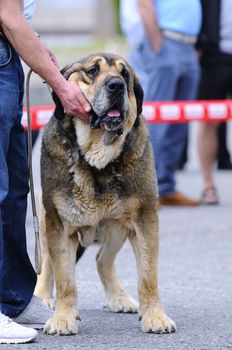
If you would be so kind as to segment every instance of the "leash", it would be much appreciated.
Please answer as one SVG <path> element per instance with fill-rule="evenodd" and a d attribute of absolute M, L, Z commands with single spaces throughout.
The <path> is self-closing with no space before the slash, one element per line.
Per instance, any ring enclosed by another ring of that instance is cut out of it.
<path fill-rule="evenodd" d="M 26 96 L 27 118 L 27 123 L 28 127 L 27 131 L 28 139 L 28 157 L 29 177 L 30 191 L 31 195 L 31 199 L 33 218 L 33 223 L 35 238 L 35 270 L 37 274 L 41 274 L 41 266 L 42 262 L 41 255 L 41 248 L 39 234 L 39 223 L 36 206 L 34 186 L 33 172 L 32 155 L 32 131 L 31 120 L 30 97 L 30 81 L 31 75 L 33 71 L 30 69 L 27 75 L 26 80 Z M 46 85 L 50 94 L 51 94 L 52 97 L 52 93 L 51 89 L 45 81 L 42 82 L 46 84 Z"/>
<path fill-rule="evenodd" d="M 37 274 L 41 274 L 41 248 L 39 236 L 39 222 L 37 214 L 35 197 L 34 184 L 33 176 L 32 153 L 32 131 L 31 122 L 30 99 L 30 78 L 32 73 L 32 69 L 30 69 L 27 75 L 26 80 L 26 100 L 27 112 L 28 134 L 28 157 L 29 175 L 29 179 L 31 198 L 32 207 L 33 219 L 33 223 L 35 238 L 35 270 Z"/>

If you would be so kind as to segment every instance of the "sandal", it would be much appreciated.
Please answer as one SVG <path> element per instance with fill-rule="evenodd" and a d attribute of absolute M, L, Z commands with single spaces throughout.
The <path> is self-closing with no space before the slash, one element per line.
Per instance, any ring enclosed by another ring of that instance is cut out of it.
<path fill-rule="evenodd" d="M 202 196 L 201 203 L 204 205 L 217 205 L 219 202 L 217 191 L 215 187 L 209 187 L 203 191 Z"/>

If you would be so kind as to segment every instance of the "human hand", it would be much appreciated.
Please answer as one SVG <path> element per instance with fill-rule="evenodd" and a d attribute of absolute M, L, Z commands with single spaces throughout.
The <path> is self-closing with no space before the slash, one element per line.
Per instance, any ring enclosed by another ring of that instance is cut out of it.
<path fill-rule="evenodd" d="M 78 85 L 75 83 L 71 81 L 66 81 L 63 91 L 59 94 L 59 96 L 65 112 L 66 113 L 71 116 L 80 118 L 83 121 L 87 123 L 88 121 L 88 113 L 90 112 L 91 108 L 91 107 L 85 96 Z"/>
<path fill-rule="evenodd" d="M 157 29 L 157 30 L 154 36 L 153 40 L 151 44 L 152 44 L 152 47 L 155 52 L 155 53 L 159 53 L 161 49 L 163 43 L 163 39 L 164 41 L 163 35 L 160 29 Z"/>

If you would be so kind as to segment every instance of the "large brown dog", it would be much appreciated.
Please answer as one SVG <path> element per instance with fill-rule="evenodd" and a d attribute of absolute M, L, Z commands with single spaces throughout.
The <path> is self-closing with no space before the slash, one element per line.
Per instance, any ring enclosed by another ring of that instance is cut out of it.
<path fill-rule="evenodd" d="M 78 246 L 87 246 L 93 243 L 101 244 L 96 258 L 98 272 L 106 293 L 108 308 L 115 312 L 137 312 L 137 303 L 124 291 L 117 278 L 114 263 L 116 255 L 128 237 L 135 253 L 138 269 L 138 282 L 139 312 L 143 332 L 169 333 L 175 330 L 175 323 L 167 317 L 160 302 L 157 282 L 158 232 L 157 201 L 157 189 L 152 150 L 142 112 L 143 93 L 135 73 L 123 58 L 115 55 L 103 54 L 96 54 L 81 60 L 63 69 L 64 78 L 78 83 L 92 106 L 92 110 L 88 124 L 65 114 L 58 98 L 54 95 L 56 106 L 55 114 L 50 120 L 43 133 L 41 166 L 42 188 L 41 232 L 42 244 L 42 272 L 38 279 L 36 294 L 48 301 L 52 296 L 53 272 L 55 277 L 57 294 L 54 315 L 45 325 L 45 332 L 49 334 L 76 334 L 78 313 L 77 308 L 77 294 L 75 280 L 75 261 Z"/>

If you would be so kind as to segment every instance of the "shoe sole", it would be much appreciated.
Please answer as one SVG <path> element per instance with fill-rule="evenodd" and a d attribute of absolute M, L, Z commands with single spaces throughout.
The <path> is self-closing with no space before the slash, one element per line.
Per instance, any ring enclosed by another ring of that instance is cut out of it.
<path fill-rule="evenodd" d="M 22 339 L 0 339 L 0 344 L 22 344 L 31 342 L 37 338 L 37 335 L 36 335 L 33 337 Z"/>
<path fill-rule="evenodd" d="M 33 323 L 35 324 L 31 323 L 18 323 L 22 326 L 24 326 L 28 328 L 32 328 L 38 330 L 40 330 L 44 328 L 44 324 L 39 324 Z"/>

